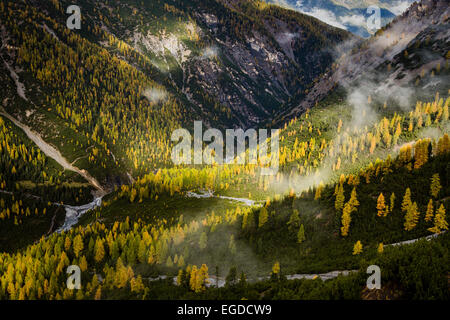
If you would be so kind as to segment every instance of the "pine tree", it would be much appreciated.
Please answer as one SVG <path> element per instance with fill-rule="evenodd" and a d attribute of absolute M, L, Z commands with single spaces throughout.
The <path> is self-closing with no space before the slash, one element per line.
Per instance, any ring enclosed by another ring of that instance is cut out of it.
<path fill-rule="evenodd" d="M 225 280 L 226 282 L 226 286 L 231 286 L 235 285 L 237 277 L 237 271 L 236 267 L 231 267 Z"/>
<path fill-rule="evenodd" d="M 440 233 L 444 230 L 448 230 L 448 224 L 446 220 L 446 212 L 445 208 L 443 204 L 442 204 L 436 212 L 434 219 L 434 226 L 435 227 L 427 229 L 431 232 L 439 234 Z"/>
<path fill-rule="evenodd" d="M 289 231 L 293 232 L 294 230 L 298 230 L 298 229 L 300 226 L 300 219 L 298 210 L 294 209 L 293 212 L 290 217 L 289 221 L 287 222 L 288 228 Z"/>
<path fill-rule="evenodd" d="M 353 250 L 353 255 L 358 255 L 362 253 L 363 249 L 362 243 L 358 240 L 355 244 Z"/>
<path fill-rule="evenodd" d="M 297 235 L 297 242 L 300 244 L 304 241 L 306 240 L 305 235 L 303 223 L 300 227 L 299 231 Z"/>
<path fill-rule="evenodd" d="M 204 250 L 207 246 L 207 236 L 206 232 L 202 232 L 200 237 L 199 244 L 200 249 Z"/>
<path fill-rule="evenodd" d="M 234 238 L 234 235 L 231 235 L 229 243 L 229 249 L 231 254 L 234 255 L 236 254 L 236 246 Z"/>
<path fill-rule="evenodd" d="M 439 174 L 438 175 L 437 173 L 432 176 L 431 181 L 430 189 L 430 193 L 435 199 L 437 198 L 442 187 L 440 183 L 440 179 Z"/>

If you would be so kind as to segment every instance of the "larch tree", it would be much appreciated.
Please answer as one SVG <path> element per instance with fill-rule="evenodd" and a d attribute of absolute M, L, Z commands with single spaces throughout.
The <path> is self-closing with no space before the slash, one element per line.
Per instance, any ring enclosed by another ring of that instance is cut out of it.
<path fill-rule="evenodd" d="M 420 213 L 419 213 L 417 204 L 415 201 L 413 204 L 408 207 L 405 217 L 404 227 L 406 231 L 410 231 L 415 228 L 418 222 Z"/>
<path fill-rule="evenodd" d="M 201 250 L 202 248 L 202 250 L 206 248 L 207 244 L 207 236 L 206 232 L 202 232 L 199 240 L 199 246 Z"/>
<path fill-rule="evenodd" d="M 405 194 L 403 198 L 402 205 L 402 211 L 405 212 L 406 212 L 411 205 L 412 204 L 411 199 L 411 192 L 410 188 L 407 188 L 405 192 Z"/>
<path fill-rule="evenodd" d="M 433 201 L 431 198 L 428 203 L 425 217 L 425 221 L 428 222 L 432 221 L 434 213 L 434 210 Z"/>
<path fill-rule="evenodd" d="M 448 230 L 448 224 L 446 220 L 446 212 L 445 208 L 443 204 L 442 204 L 436 212 L 434 219 L 434 227 L 427 229 L 431 232 L 439 234 L 440 233 L 444 230 Z"/>
<path fill-rule="evenodd" d="M 341 225 L 342 223 L 341 230 L 341 235 L 345 237 L 346 236 L 348 235 L 351 221 L 351 216 L 352 208 L 350 204 L 351 203 L 346 203 L 346 204 L 344 207 L 341 219 Z"/>
<path fill-rule="evenodd" d="M 349 202 L 352 207 L 352 211 L 356 211 L 356 206 L 357 208 L 360 204 L 357 198 L 356 188 L 353 188 L 351 194 Z"/>
<path fill-rule="evenodd" d="M 266 208 L 264 207 L 262 207 L 259 213 L 258 226 L 260 229 L 268 220 L 268 213 Z"/>
<path fill-rule="evenodd" d="M 387 211 L 385 203 L 385 199 L 383 193 L 380 193 L 380 194 L 377 200 L 377 207 L 378 213 L 376 214 L 380 217 L 384 217 L 387 215 Z"/>
<path fill-rule="evenodd" d="M 339 211 L 340 210 L 343 208 L 345 199 L 343 184 L 341 182 L 337 188 L 337 190 L 335 202 L 335 209 Z"/>
<path fill-rule="evenodd" d="M 324 186 L 322 182 L 321 182 L 317 188 L 316 190 L 314 199 L 317 200 L 318 200 L 322 197 L 321 196 Z"/>
<path fill-rule="evenodd" d="M 361 241 L 358 240 L 355 244 L 353 250 L 353 255 L 357 255 L 361 254 L 363 250 L 363 246 L 361 242 Z"/>
<path fill-rule="evenodd" d="M 205 265 L 207 264 L 202 264 L 202 265 L 198 271 L 197 272 L 196 282 L 195 285 L 195 289 L 194 291 L 198 293 L 206 290 L 206 283 L 208 283 L 208 267 Z"/>
<path fill-rule="evenodd" d="M 305 235 L 305 233 L 303 223 L 300 227 L 300 228 L 297 235 L 297 242 L 300 244 L 304 241 L 306 240 Z"/>
<path fill-rule="evenodd" d="M 298 210 L 294 209 L 292 214 L 291 215 L 289 220 L 287 223 L 288 226 L 288 230 L 292 232 L 292 231 L 297 230 L 300 226 L 300 219 Z"/>
<path fill-rule="evenodd" d="M 80 270 L 84 272 L 85 271 L 86 271 L 88 266 L 87 261 L 85 257 L 86 256 L 82 256 L 80 260 Z"/>
<path fill-rule="evenodd" d="M 384 252 L 384 245 L 383 243 L 379 243 L 378 247 L 377 248 L 377 252 L 381 254 L 382 253 Z"/>
<path fill-rule="evenodd" d="M 272 274 L 277 275 L 280 273 L 280 265 L 278 261 L 276 261 L 273 266 L 272 269 Z"/>
<path fill-rule="evenodd" d="M 450 139 L 448 135 L 449 134 L 444 134 L 444 136 L 439 139 L 437 149 L 438 149 L 437 154 L 438 152 L 438 155 L 446 154 L 446 153 L 450 152 Z M 448 108 L 447 109 L 448 111 Z M 448 114 L 447 115 L 448 117 Z"/>
<path fill-rule="evenodd" d="M 393 191 L 390 197 L 390 203 L 389 212 L 392 212 L 395 206 L 395 201 L 396 197 L 394 192 Z"/>
<path fill-rule="evenodd" d="M 192 291 L 196 291 L 197 279 L 198 270 L 196 265 L 194 265 L 191 269 L 190 271 L 189 286 Z"/>
<path fill-rule="evenodd" d="M 84 245 L 82 237 L 78 234 L 79 235 L 75 236 L 73 243 L 73 250 L 76 257 L 78 258 L 80 253 L 83 249 Z"/>
<path fill-rule="evenodd" d="M 104 245 L 102 240 L 98 239 L 95 244 L 95 247 L 94 252 L 95 250 L 94 260 L 98 263 L 102 261 L 104 257 L 105 253 Z"/>
<path fill-rule="evenodd" d="M 231 254 L 234 255 L 236 254 L 236 245 L 234 237 L 234 235 L 231 235 L 229 243 L 229 247 L 228 245 Z"/>
<path fill-rule="evenodd" d="M 341 235 L 345 237 L 346 236 L 348 235 L 351 221 L 351 214 L 352 212 L 357 210 L 357 208 L 360 204 L 358 200 L 357 199 L 356 188 L 353 188 L 349 201 L 344 205 L 341 221 L 342 226 L 341 227 Z"/>
<path fill-rule="evenodd" d="M 101 300 L 102 293 L 101 288 L 101 286 L 99 286 L 96 291 L 94 298 L 96 300 Z"/>
<path fill-rule="evenodd" d="M 433 198 L 437 198 L 442 187 L 440 183 L 440 178 L 438 173 L 437 173 L 433 175 L 431 179 L 430 192 Z"/>

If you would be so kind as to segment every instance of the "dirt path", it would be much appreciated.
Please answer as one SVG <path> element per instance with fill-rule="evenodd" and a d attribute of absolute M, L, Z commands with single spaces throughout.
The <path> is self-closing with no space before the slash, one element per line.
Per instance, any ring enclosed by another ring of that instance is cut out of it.
<path fill-rule="evenodd" d="M 7 118 L 11 121 L 18 127 L 23 130 L 30 140 L 32 140 L 41 150 L 45 155 L 53 159 L 58 163 L 66 170 L 72 171 L 77 173 L 90 183 L 92 186 L 96 188 L 101 195 L 105 195 L 107 193 L 105 191 L 95 178 L 90 175 L 86 170 L 77 168 L 68 162 L 61 154 L 56 148 L 45 142 L 39 134 L 33 131 L 27 126 L 16 119 L 10 115 L 0 106 L 0 115 L 1 115 Z"/>

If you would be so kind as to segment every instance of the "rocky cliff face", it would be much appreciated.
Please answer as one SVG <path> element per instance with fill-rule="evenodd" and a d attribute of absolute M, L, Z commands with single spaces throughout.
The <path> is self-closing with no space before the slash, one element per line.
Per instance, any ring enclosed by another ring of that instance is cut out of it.
<path fill-rule="evenodd" d="M 154 16 L 160 9 L 173 15 L 174 20 L 161 23 L 142 22 L 122 14 L 123 28 L 117 23 L 111 23 L 104 27 L 150 59 L 177 93 L 185 98 L 187 102 L 199 108 L 206 118 L 230 125 L 242 127 L 249 127 L 271 118 L 274 113 L 293 96 L 300 92 L 332 65 L 333 55 L 329 49 L 352 37 L 346 32 L 329 26 L 317 20 L 286 9 L 250 1 L 174 1 L 173 5 L 152 4 L 143 8 L 138 8 L 124 0 L 118 5 L 131 11 L 139 10 L 144 16 Z M 114 17 L 116 11 L 110 2 L 97 1 L 103 8 L 102 13 Z"/>

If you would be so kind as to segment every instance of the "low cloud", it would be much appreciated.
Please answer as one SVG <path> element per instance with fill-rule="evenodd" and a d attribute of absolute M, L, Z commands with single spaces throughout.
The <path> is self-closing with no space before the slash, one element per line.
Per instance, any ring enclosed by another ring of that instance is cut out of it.
<path fill-rule="evenodd" d="M 308 11 L 304 11 L 300 10 L 303 14 L 309 15 L 318 19 L 332 26 L 343 29 L 347 29 L 347 27 L 341 23 L 333 12 L 325 9 L 322 9 L 315 7 Z"/>
<path fill-rule="evenodd" d="M 151 103 L 155 103 L 164 102 L 167 98 L 168 95 L 166 90 L 158 88 L 148 88 L 143 94 L 143 96 L 147 98 Z"/>
<path fill-rule="evenodd" d="M 204 59 L 209 59 L 217 57 L 218 53 L 219 53 L 219 49 L 217 47 L 213 46 L 211 47 L 207 47 L 204 49 L 203 50 L 201 56 Z"/>
<path fill-rule="evenodd" d="M 344 16 L 339 19 L 345 24 L 349 24 L 354 26 L 367 27 L 367 21 L 364 15 L 350 15 L 348 16 Z"/>
<path fill-rule="evenodd" d="M 413 0 L 405 0 L 401 1 L 397 1 L 393 6 L 388 8 L 389 10 L 390 11 L 396 15 L 400 15 L 408 9 L 410 5 L 415 1 Z"/>

